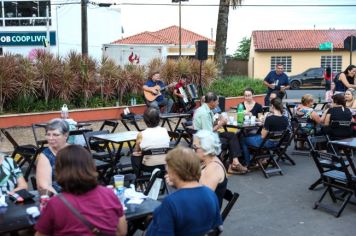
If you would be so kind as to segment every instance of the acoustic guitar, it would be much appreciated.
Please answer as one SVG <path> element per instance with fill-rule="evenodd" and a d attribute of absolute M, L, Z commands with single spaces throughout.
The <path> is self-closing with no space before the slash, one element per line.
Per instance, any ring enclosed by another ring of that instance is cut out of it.
<path fill-rule="evenodd" d="M 145 91 L 144 89 L 143 93 L 144 91 L 144 96 L 147 101 L 151 102 L 155 100 L 158 96 L 160 96 L 162 91 L 169 87 L 175 86 L 178 83 L 174 82 L 162 88 L 158 85 L 151 87 L 149 88 L 153 88 L 157 91 L 154 93 L 150 91 Z"/>

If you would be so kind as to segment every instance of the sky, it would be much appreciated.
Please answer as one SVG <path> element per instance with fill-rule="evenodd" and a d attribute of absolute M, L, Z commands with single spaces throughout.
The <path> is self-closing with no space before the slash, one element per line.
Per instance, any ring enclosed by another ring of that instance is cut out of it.
<path fill-rule="evenodd" d="M 294 4 L 336 4 L 340 5 L 345 4 L 356 5 L 356 0 L 252 0 L 244 0 L 242 6 L 235 9 L 230 8 L 227 45 L 227 53 L 233 55 L 243 37 L 250 37 L 253 30 L 310 29 L 356 29 L 356 7 L 279 7 L 245 6 L 243 5 Z M 165 6 L 149 5 L 121 5 L 121 20 L 124 31 L 124 38 L 145 31 L 155 31 L 173 25 L 179 25 L 179 11 L 178 4 Z M 220 0 L 188 0 L 190 1 L 181 3 L 189 6 L 182 6 L 182 27 L 207 37 L 215 39 L 218 13 L 218 6 L 192 6 L 192 4 L 201 5 L 218 5 Z M 112 0 L 118 3 L 168 4 L 172 4 L 172 0 Z"/>

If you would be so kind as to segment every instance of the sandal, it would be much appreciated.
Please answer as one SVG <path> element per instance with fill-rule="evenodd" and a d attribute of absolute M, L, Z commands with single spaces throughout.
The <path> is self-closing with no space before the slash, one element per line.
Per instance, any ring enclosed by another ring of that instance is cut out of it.
<path fill-rule="evenodd" d="M 228 173 L 231 174 L 246 174 L 248 171 L 248 169 L 242 165 L 240 164 L 232 164 L 229 166 Z"/>

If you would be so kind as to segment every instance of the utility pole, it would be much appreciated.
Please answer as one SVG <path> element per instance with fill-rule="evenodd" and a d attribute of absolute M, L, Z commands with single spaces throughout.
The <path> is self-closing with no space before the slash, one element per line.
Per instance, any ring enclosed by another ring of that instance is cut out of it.
<path fill-rule="evenodd" d="M 88 30 L 87 11 L 87 1 L 89 0 L 81 0 L 81 32 L 82 56 L 83 58 L 88 56 Z"/>

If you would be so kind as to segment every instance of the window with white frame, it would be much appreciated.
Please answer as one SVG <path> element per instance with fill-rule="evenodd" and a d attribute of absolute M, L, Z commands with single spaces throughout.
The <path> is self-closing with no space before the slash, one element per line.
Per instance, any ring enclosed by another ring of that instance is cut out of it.
<path fill-rule="evenodd" d="M 271 70 L 275 70 L 277 64 L 283 64 L 284 66 L 284 70 L 287 72 L 291 72 L 292 70 L 292 57 L 290 56 L 272 56 L 271 59 Z"/>
<path fill-rule="evenodd" d="M 49 23 L 51 26 L 51 21 L 50 19 L 51 15 L 50 0 L 32 1 L 26 1 L 20 0 L 16 1 L 6 0 L 0 0 L 1 7 L 0 22 L 0 26 L 43 26 L 47 24 L 47 8 L 48 12 Z"/>
<path fill-rule="evenodd" d="M 332 55 L 334 56 L 328 55 L 326 56 L 321 56 L 321 67 L 325 69 L 326 67 L 330 66 L 334 72 L 341 72 L 342 70 L 342 56 L 338 55 Z"/>

